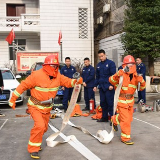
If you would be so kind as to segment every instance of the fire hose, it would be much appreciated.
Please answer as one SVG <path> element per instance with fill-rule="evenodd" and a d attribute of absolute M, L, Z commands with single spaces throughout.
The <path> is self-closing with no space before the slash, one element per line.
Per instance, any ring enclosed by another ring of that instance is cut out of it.
<path fill-rule="evenodd" d="M 77 126 L 72 123 L 73 122 L 68 121 L 68 123 L 69 125 L 82 131 L 82 132 L 91 136 L 98 140 L 100 142 L 104 144 L 106 144 L 110 143 L 114 136 L 114 134 L 113 125 L 111 131 L 109 134 L 106 130 L 98 130 L 97 134 L 96 135 L 96 136 L 92 134 L 86 129 L 80 126 Z M 123 81 L 123 76 L 120 76 L 119 85 L 118 84 L 117 88 L 115 92 L 114 99 L 114 112 L 112 113 L 115 113 L 117 106 L 119 96 Z"/>
<path fill-rule="evenodd" d="M 62 125 L 60 131 L 53 134 L 46 139 L 47 145 L 51 147 L 53 147 L 60 143 L 64 143 L 66 142 L 54 141 L 56 137 L 60 134 L 65 127 L 66 127 L 67 123 L 73 127 L 77 128 L 84 132 L 84 133 L 88 134 L 92 136 L 98 140 L 102 143 L 108 144 L 113 138 L 114 136 L 113 125 L 110 133 L 109 133 L 105 130 L 98 130 L 96 136 L 92 134 L 86 129 L 82 127 L 78 126 L 76 126 L 72 123 L 69 121 L 70 117 L 71 114 L 75 106 L 77 100 L 81 85 L 78 85 L 76 84 L 73 91 L 70 103 L 66 113 L 63 118 L 63 120 Z M 123 81 L 123 76 L 120 76 L 119 84 L 115 92 L 114 99 L 114 108 L 113 113 L 115 113 L 117 106 L 119 96 Z"/>
<path fill-rule="evenodd" d="M 66 126 L 69 120 L 71 114 L 75 106 L 80 90 L 81 86 L 80 84 L 75 84 L 71 98 L 70 103 L 66 112 L 65 116 L 64 116 L 60 131 L 57 132 L 49 136 L 46 140 L 48 146 L 53 147 L 60 143 L 64 143 L 66 142 L 54 141 L 57 136 L 61 133 Z M 77 72 L 75 73 L 73 78 L 78 79 L 80 76 L 81 75 Z"/>

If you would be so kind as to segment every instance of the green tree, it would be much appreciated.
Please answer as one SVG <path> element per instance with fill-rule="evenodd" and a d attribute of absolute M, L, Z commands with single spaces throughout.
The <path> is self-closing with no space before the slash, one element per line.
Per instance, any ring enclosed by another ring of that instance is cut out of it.
<path fill-rule="evenodd" d="M 140 0 L 142 1 L 134 0 L 125 0 L 126 2 L 127 9 L 125 10 L 124 31 L 125 33 L 121 36 L 121 40 L 125 51 L 126 51 L 126 54 L 130 54 L 134 56 L 135 57 L 139 57 L 143 58 L 148 56 L 149 64 L 149 75 L 154 75 L 154 60 L 158 57 L 160 57 L 160 0 Z"/>

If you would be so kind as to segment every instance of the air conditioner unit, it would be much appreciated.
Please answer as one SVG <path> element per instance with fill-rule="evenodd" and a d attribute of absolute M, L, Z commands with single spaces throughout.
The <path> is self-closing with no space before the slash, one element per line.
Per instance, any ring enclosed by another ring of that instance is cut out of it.
<path fill-rule="evenodd" d="M 110 4 L 105 4 L 103 7 L 103 13 L 105 13 L 110 12 L 110 8 L 111 8 Z"/>
<path fill-rule="evenodd" d="M 103 24 L 103 17 L 101 16 L 97 18 L 97 24 Z"/>

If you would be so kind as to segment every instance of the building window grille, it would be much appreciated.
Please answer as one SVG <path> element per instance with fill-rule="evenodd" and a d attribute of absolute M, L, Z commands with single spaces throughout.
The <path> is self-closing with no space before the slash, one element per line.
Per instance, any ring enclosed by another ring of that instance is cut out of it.
<path fill-rule="evenodd" d="M 82 39 L 87 39 L 88 37 L 88 9 L 86 8 L 79 8 L 78 14 L 79 18 L 79 38 Z"/>

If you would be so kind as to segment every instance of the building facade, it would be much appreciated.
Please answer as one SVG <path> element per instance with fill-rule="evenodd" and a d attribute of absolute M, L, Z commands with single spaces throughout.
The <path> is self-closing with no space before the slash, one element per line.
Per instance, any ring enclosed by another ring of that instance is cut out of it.
<path fill-rule="evenodd" d="M 106 51 L 107 55 L 108 58 L 113 60 L 116 64 L 117 69 L 122 63 L 124 52 L 120 38 L 121 38 L 121 34 L 123 34 L 124 16 L 124 12 L 126 8 L 125 1 L 126 0 L 94 0 L 94 47 L 95 65 L 98 61 L 98 58 L 97 53 L 99 49 L 103 49 Z M 154 68 L 155 75 L 160 75 L 160 67 L 159 69 L 160 63 L 160 58 L 155 59 Z M 148 57 L 146 57 L 142 59 L 147 68 L 147 75 L 148 73 Z"/>
<path fill-rule="evenodd" d="M 120 66 L 122 61 L 122 57 L 124 53 L 124 50 L 122 49 L 122 45 L 120 41 L 120 36 L 123 31 L 124 15 L 125 6 L 124 4 L 124 0 L 95 0 L 94 3 L 94 50 L 95 58 L 95 62 L 96 64 L 98 60 L 97 55 L 97 53 L 99 49 L 104 49 L 106 52 L 108 58 L 114 60 L 115 64 L 116 62 L 116 67 Z"/>
<path fill-rule="evenodd" d="M 8 45 L 8 43 L 5 39 L 13 27 L 15 34 L 15 42 L 17 47 L 16 50 L 35 51 L 52 52 L 56 51 L 60 51 L 60 47 L 58 41 L 59 32 L 61 29 L 62 35 L 62 62 L 66 56 L 70 56 L 73 59 L 82 59 L 85 57 L 89 57 L 94 63 L 94 59 L 93 26 L 93 0 L 81 0 L 77 1 L 67 0 L 0 0 L 0 66 L 2 67 L 7 64 L 12 64 L 13 56 L 12 45 Z"/>

